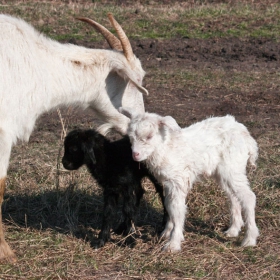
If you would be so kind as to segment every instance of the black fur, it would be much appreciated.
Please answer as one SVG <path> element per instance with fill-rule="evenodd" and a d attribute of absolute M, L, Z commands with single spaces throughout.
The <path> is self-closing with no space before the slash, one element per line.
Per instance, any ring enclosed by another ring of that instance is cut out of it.
<path fill-rule="evenodd" d="M 99 236 L 99 246 L 103 246 L 110 238 L 110 230 L 114 220 L 114 214 L 119 200 L 119 196 L 123 196 L 123 206 L 124 222 L 114 231 L 117 233 L 127 235 L 134 232 L 134 224 L 137 209 L 144 192 L 141 183 L 142 178 L 148 177 L 155 186 L 156 190 L 159 194 L 164 205 L 163 187 L 159 185 L 154 177 L 143 164 L 134 161 L 132 157 L 131 145 L 128 137 L 112 142 L 94 130 L 85 130 L 77 129 L 70 132 L 66 137 L 64 143 L 65 152 L 62 161 L 64 167 L 69 170 L 75 170 L 85 164 L 92 175 L 103 189 L 104 199 L 104 207 L 102 227 Z M 167 219 L 167 213 L 164 207 L 164 213 L 163 224 Z"/>

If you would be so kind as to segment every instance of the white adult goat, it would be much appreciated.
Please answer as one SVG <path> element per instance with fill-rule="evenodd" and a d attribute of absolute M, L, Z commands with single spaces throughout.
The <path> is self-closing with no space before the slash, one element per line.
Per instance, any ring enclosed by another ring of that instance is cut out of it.
<path fill-rule="evenodd" d="M 0 15 L 0 147 L 0 207 L 2 203 L 8 166 L 12 145 L 16 143 L 18 139 L 28 141 L 36 120 L 43 113 L 58 106 L 74 104 L 92 108 L 105 124 L 98 130 L 104 134 L 112 127 L 121 133 L 126 132 L 129 119 L 118 112 L 117 108 L 122 105 L 132 107 L 139 112 L 144 112 L 143 98 L 142 93 L 148 93 L 141 85 L 145 73 L 138 58 L 134 56 L 130 43 L 121 27 L 110 13 L 108 18 L 118 34 L 119 39 L 109 32 L 106 28 L 92 20 L 85 18 L 78 18 L 92 25 L 96 30 L 102 34 L 114 50 L 106 50 L 88 49 L 84 47 L 59 43 L 48 38 L 38 32 L 31 26 L 23 20 L 6 15 Z M 2 226 L 2 214 L 0 210 L 0 259 L 7 258 L 13 261 L 17 259 L 4 238 Z"/>
<path fill-rule="evenodd" d="M 137 161 L 144 161 L 147 166 L 164 188 L 165 200 L 165 205 L 169 218 L 161 237 L 169 238 L 169 242 L 165 245 L 164 250 L 177 251 L 181 250 L 181 242 L 184 238 L 183 233 L 186 209 L 185 200 L 195 181 L 202 176 L 210 176 L 216 179 L 229 197 L 231 204 L 231 224 L 226 233 L 228 237 L 237 237 L 243 224 L 242 210 L 245 218 L 246 234 L 241 246 L 255 246 L 259 232 L 255 222 L 255 209 L 256 197 L 250 188 L 246 173 L 246 168 L 248 160 L 254 167 L 258 154 L 257 142 L 252 138 L 245 126 L 235 121 L 234 117 L 230 116 L 209 118 L 185 128 L 181 129 L 173 118 L 169 116 L 165 117 L 150 113 L 138 114 L 127 108 L 120 108 L 120 112 L 131 118 L 128 133 L 132 146 L 133 158 Z"/>

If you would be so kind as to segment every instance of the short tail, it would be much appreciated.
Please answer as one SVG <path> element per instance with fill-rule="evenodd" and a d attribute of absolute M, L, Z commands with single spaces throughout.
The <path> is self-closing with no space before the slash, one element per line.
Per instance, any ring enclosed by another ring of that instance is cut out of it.
<path fill-rule="evenodd" d="M 258 156 L 258 147 L 257 143 L 254 138 L 249 135 L 248 139 L 247 140 L 247 148 L 248 146 L 249 156 L 248 161 L 255 169 L 256 167 L 256 163 Z"/>

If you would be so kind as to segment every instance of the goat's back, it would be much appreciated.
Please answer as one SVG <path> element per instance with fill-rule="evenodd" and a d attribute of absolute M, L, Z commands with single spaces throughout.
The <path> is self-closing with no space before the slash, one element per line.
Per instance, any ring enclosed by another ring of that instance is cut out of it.
<path fill-rule="evenodd" d="M 128 171 L 128 169 L 133 170 L 138 172 L 136 173 L 140 173 L 141 169 L 139 167 L 139 163 L 135 162 L 132 157 L 132 153 L 131 146 L 129 139 L 126 135 L 125 137 L 119 140 L 107 143 L 105 147 L 106 157 L 106 162 L 107 168 L 109 168 L 113 170 L 117 173 L 123 173 Z"/>
<path fill-rule="evenodd" d="M 252 138 L 246 127 L 242 124 L 236 121 L 234 117 L 229 115 L 224 117 L 217 117 L 209 118 L 185 128 L 181 129 L 181 132 L 170 132 L 170 140 L 159 144 L 156 148 L 156 157 L 151 157 L 148 161 L 152 168 L 161 168 L 165 170 L 164 162 L 168 162 L 172 166 L 179 172 L 183 172 L 183 170 L 189 166 L 194 167 L 197 174 L 213 174 L 219 164 L 236 164 L 244 167 L 248 161 L 254 165 L 258 154 L 258 149 L 256 141 Z"/>

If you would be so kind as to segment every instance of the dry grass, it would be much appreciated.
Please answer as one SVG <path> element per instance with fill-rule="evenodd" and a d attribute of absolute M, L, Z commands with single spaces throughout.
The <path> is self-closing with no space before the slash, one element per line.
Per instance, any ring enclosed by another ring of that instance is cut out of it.
<path fill-rule="evenodd" d="M 42 119 L 29 144 L 17 145 L 12 151 L 8 187 L 3 207 L 6 239 L 16 252 L 19 260 L 17 264 L 0 264 L 0 279 L 149 279 L 279 279 L 280 271 L 280 237 L 279 232 L 280 220 L 280 152 L 279 131 L 268 131 L 257 138 L 260 148 L 260 154 L 257 171 L 249 173 L 253 189 L 257 196 L 257 223 L 262 233 L 256 248 L 242 248 L 238 246 L 242 237 L 235 239 L 225 238 L 222 233 L 229 223 L 229 218 L 225 196 L 211 180 L 198 184 L 191 193 L 188 200 L 189 212 L 185 226 L 186 231 L 181 253 L 171 255 L 161 252 L 162 243 L 158 241 L 158 232 L 161 228 L 162 208 L 159 199 L 149 181 L 144 182 L 146 191 L 145 198 L 140 207 L 137 224 L 138 236 L 133 247 L 124 246 L 125 237 L 113 235 L 113 240 L 100 249 L 95 249 L 95 240 L 100 229 L 103 201 L 101 191 L 84 168 L 74 172 L 67 172 L 60 166 L 63 129 L 57 114 L 57 127 L 50 132 Z M 71 19 L 78 14 L 90 15 L 94 13 L 96 20 L 104 18 L 109 9 L 118 16 L 119 20 L 129 27 L 127 15 L 136 9 L 144 11 L 160 10 L 160 6 L 151 0 L 146 7 L 144 1 L 124 6 L 113 3 L 102 6 L 103 1 L 89 2 L 82 4 L 53 1 L 36 2 L 16 1 L 11 5 L 9 1 L 2 1 L 0 11 L 21 16 L 53 36 L 65 41 L 61 34 L 70 34 L 73 39 L 92 31 L 81 31 L 78 24 Z M 241 82 L 245 89 L 263 88 L 272 81 L 273 85 L 280 83 L 277 74 L 263 74 L 264 79 L 258 81 L 257 73 L 237 74 L 233 77 L 224 73 L 210 73 L 206 71 L 200 76 L 188 77 L 188 84 L 198 92 L 216 85 L 236 88 Z M 155 71 L 152 75 L 157 82 L 167 80 L 174 87 L 180 87 L 186 78 L 186 72 L 167 73 L 161 76 Z M 70 112 L 63 111 L 65 130 L 82 124 L 73 122 L 67 125 L 70 115 L 75 114 L 75 109 Z M 162 11 L 171 11 L 166 15 L 176 20 L 174 9 L 183 5 L 178 2 L 172 9 L 165 5 Z M 206 14 L 203 5 L 198 7 L 202 11 Z M 186 8 L 191 9 L 195 7 L 185 4 Z M 231 3 L 231 9 L 236 7 Z M 246 1 L 248 5 L 253 1 Z M 222 4 L 221 9 L 226 9 Z"/>
<path fill-rule="evenodd" d="M 69 172 L 57 167 L 61 159 L 58 155 L 61 147 L 59 129 L 55 139 L 43 139 L 38 143 L 15 147 L 13 151 L 9 179 L 9 186 L 4 205 L 4 214 L 6 237 L 12 248 L 16 250 L 19 261 L 16 265 L 5 264 L 0 267 L 0 278 L 7 279 L 204 279 L 277 279 L 280 267 L 279 258 L 279 228 L 280 192 L 279 185 L 280 145 L 276 134 L 268 133 L 257 139 L 260 147 L 259 167 L 256 172 L 249 172 L 253 189 L 258 197 L 257 214 L 257 223 L 262 233 L 256 248 L 243 248 L 239 247 L 242 236 L 237 239 L 225 238 L 222 233 L 229 221 L 226 200 L 223 194 L 211 180 L 198 184 L 191 193 L 188 200 L 189 212 L 185 227 L 186 231 L 181 253 L 172 255 L 161 252 L 162 243 L 158 242 L 158 232 L 161 228 L 162 208 L 159 199 L 149 181 L 144 182 L 146 193 L 139 212 L 137 226 L 139 235 L 131 248 L 124 245 L 125 237 L 113 235 L 113 240 L 100 249 L 95 249 L 95 242 L 100 228 L 103 202 L 100 189 L 91 178 L 85 169 L 73 172 Z"/>

